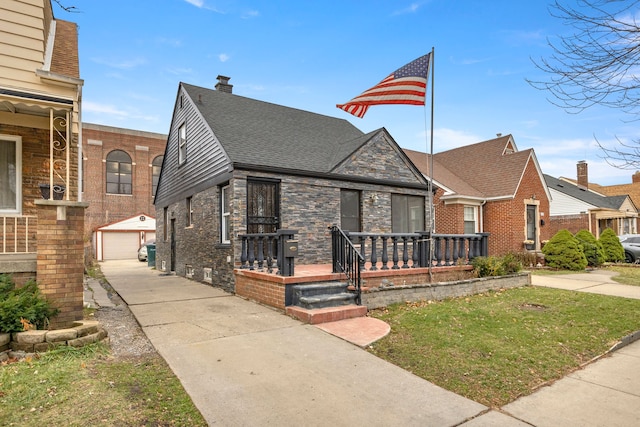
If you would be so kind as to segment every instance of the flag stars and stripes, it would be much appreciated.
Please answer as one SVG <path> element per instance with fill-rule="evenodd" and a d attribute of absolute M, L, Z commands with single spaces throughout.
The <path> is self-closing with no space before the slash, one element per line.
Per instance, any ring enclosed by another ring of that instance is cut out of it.
<path fill-rule="evenodd" d="M 431 54 L 427 54 L 400 68 L 376 85 L 344 104 L 338 104 L 337 107 L 357 117 L 362 118 L 371 105 L 395 104 L 420 105 L 424 105 L 425 101 L 426 88 L 431 57 Z"/>

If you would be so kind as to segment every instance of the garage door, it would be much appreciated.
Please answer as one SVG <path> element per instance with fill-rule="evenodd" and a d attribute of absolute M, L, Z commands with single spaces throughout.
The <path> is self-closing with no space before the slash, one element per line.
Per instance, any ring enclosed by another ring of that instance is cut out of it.
<path fill-rule="evenodd" d="M 103 232 L 103 259 L 106 260 L 129 259 L 137 259 L 137 252 L 140 246 L 139 239 L 139 232 Z"/>

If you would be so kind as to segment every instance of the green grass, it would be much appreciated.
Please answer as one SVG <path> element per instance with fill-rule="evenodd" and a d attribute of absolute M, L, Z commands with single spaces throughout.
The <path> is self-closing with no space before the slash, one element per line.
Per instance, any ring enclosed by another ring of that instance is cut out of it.
<path fill-rule="evenodd" d="M 109 356 L 108 348 L 100 343 L 78 349 L 67 347 L 44 353 L 38 358 L 0 366 L 0 419 L 3 425 L 10 426 L 41 427 L 47 425 L 86 426 L 102 425 L 135 426 L 207 426 L 205 421 L 163 359 L 157 356 L 140 359 L 115 360 Z"/>
<path fill-rule="evenodd" d="M 628 265 L 624 266 L 620 265 L 614 266 L 607 266 L 605 270 L 614 271 L 620 274 L 612 277 L 613 280 L 623 284 L 631 285 L 640 286 L 640 266 L 634 266 Z"/>
<path fill-rule="evenodd" d="M 525 287 L 499 292 L 492 292 L 440 302 L 428 302 L 399 304 L 371 312 L 372 316 L 382 319 L 391 325 L 391 333 L 370 348 L 372 353 L 444 388 L 491 407 L 499 407 L 533 391 L 542 384 L 562 377 L 586 362 L 604 353 L 623 336 L 640 329 L 640 300 L 635 300 L 545 288 Z"/>

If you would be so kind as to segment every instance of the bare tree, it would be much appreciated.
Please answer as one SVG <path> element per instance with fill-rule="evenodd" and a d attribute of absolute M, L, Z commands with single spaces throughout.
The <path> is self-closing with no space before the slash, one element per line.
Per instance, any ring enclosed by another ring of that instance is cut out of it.
<path fill-rule="evenodd" d="M 62 0 L 53 0 L 56 4 L 65 11 L 68 12 L 77 12 L 76 7 L 74 6 L 64 6 L 61 1 Z"/>
<path fill-rule="evenodd" d="M 547 40 L 553 51 L 551 57 L 533 61 L 539 69 L 549 74 L 550 78 L 545 81 L 527 80 L 533 87 L 547 91 L 552 95 L 548 100 L 568 112 L 577 114 L 595 105 L 603 106 L 622 110 L 631 121 L 640 120 L 640 28 L 635 15 L 640 13 L 640 0 L 578 0 L 575 7 L 568 7 L 556 0 L 551 8 L 551 14 L 562 21 L 573 30 L 569 35 L 562 35 L 556 40 Z M 605 159 L 616 168 L 640 169 L 640 140 L 625 142 L 619 140 L 618 148 L 607 148 L 598 142 L 605 154 Z"/>

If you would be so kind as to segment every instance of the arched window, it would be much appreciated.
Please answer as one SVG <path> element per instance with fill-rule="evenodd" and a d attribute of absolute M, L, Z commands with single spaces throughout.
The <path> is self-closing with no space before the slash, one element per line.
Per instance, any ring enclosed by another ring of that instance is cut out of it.
<path fill-rule="evenodd" d="M 155 158 L 152 163 L 152 196 L 155 196 L 157 188 L 159 178 L 162 164 L 163 160 L 163 156 L 161 155 Z"/>
<path fill-rule="evenodd" d="M 107 155 L 106 162 L 106 175 L 107 193 L 116 194 L 132 194 L 132 163 L 131 158 L 126 152 L 119 150 L 114 150 Z"/>

